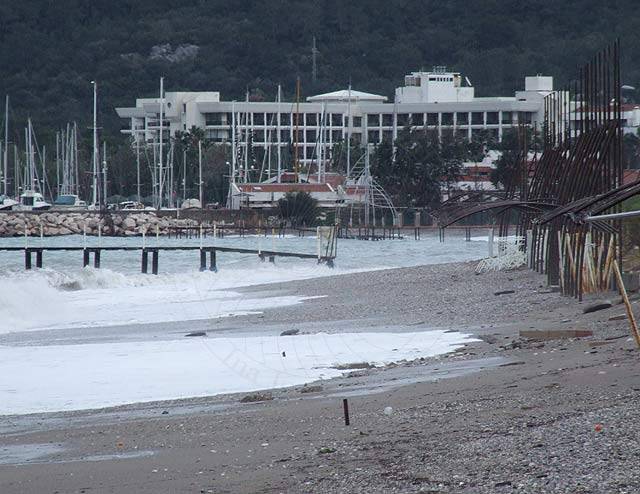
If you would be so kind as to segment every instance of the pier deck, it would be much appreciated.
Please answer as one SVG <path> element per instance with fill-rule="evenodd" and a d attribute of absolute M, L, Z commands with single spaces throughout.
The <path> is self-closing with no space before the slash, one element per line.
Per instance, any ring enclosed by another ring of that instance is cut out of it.
<path fill-rule="evenodd" d="M 152 258 L 152 274 L 158 274 L 159 252 L 164 251 L 200 251 L 200 271 L 208 270 L 217 271 L 217 252 L 225 252 L 257 255 L 263 262 L 267 257 L 270 262 L 274 262 L 276 257 L 288 257 L 317 260 L 318 263 L 325 263 L 332 268 L 335 256 L 323 256 L 315 254 L 257 249 L 251 249 L 235 247 L 209 246 L 62 246 L 6 247 L 0 246 L 0 252 L 24 252 L 25 260 L 25 269 L 32 269 L 32 257 L 35 253 L 37 268 L 43 268 L 43 251 L 83 251 L 83 266 L 88 266 L 90 262 L 90 257 L 93 253 L 93 264 L 95 268 L 99 268 L 101 264 L 101 252 L 106 251 L 141 251 L 141 273 L 148 273 L 148 259 L 150 253 Z M 209 265 L 207 268 L 207 252 L 209 256 Z"/>

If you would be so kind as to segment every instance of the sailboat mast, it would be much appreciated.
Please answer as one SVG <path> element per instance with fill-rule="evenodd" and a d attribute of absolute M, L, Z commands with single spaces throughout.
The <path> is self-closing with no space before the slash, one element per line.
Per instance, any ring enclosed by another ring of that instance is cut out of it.
<path fill-rule="evenodd" d="M 202 141 L 198 139 L 198 149 L 199 157 L 198 155 L 199 163 L 199 195 L 200 207 L 202 208 L 204 207 L 203 200 L 203 187 L 202 164 Z"/>
<path fill-rule="evenodd" d="M 280 130 L 281 118 L 281 86 L 278 84 L 277 104 L 278 102 L 277 109 L 277 182 L 280 183 L 282 170 L 281 169 L 281 134 Z"/>
<path fill-rule="evenodd" d="M 107 200 L 107 163 L 106 146 L 106 142 L 103 142 L 103 200 L 106 208 Z"/>
<path fill-rule="evenodd" d="M 14 144 L 14 198 L 18 198 L 19 194 L 20 182 L 19 157 L 17 144 Z"/>
<path fill-rule="evenodd" d="M 42 164 L 42 172 L 41 187 L 41 191 L 43 198 L 45 197 L 46 185 L 46 147 L 47 146 L 43 145 L 42 158 L 41 156 Z"/>
<path fill-rule="evenodd" d="M 60 149 L 60 132 L 56 132 L 56 156 L 55 160 L 56 166 L 56 192 L 59 197 L 60 194 L 61 185 L 60 178 L 60 160 L 61 156 Z M 63 143 L 64 141 L 65 135 L 63 132 Z M 64 176 L 64 169 L 63 174 Z"/>
<path fill-rule="evenodd" d="M 352 121 L 351 112 L 351 83 L 348 89 L 348 97 L 347 120 L 347 160 L 346 167 L 347 177 L 351 176 L 350 175 L 350 159 L 351 137 L 351 119 Z"/>
<path fill-rule="evenodd" d="M 300 89 L 300 77 L 298 77 L 296 81 L 296 108 L 294 138 L 294 169 L 296 177 L 296 181 L 299 183 L 300 182 L 299 169 L 299 150 L 298 145 L 299 123 L 299 119 L 300 115 L 299 111 Z"/>
<path fill-rule="evenodd" d="M 4 181 L 3 192 L 5 196 L 8 194 L 8 155 L 9 143 L 8 139 L 9 131 L 8 133 L 9 115 L 8 111 L 9 107 L 9 97 L 10 96 L 6 95 L 5 104 L 5 130 L 4 150 L 3 161 L 3 179 Z"/>
<path fill-rule="evenodd" d="M 183 195 L 182 197 L 183 203 L 186 199 L 186 151 L 187 150 L 183 149 L 183 178 L 182 182 L 183 188 Z"/>
<path fill-rule="evenodd" d="M 33 185 L 34 177 L 34 161 L 32 139 L 32 132 L 31 121 L 29 118 L 28 123 L 28 133 L 27 137 L 28 145 L 28 167 L 27 178 L 28 186 L 29 190 L 33 189 L 34 183 Z"/>
<path fill-rule="evenodd" d="M 245 153 L 244 158 L 244 183 L 249 183 L 249 121 L 249 116 L 248 105 L 246 105 L 245 116 L 244 148 Z M 249 93 L 247 90 L 245 100 L 248 104 L 249 98 Z"/>
<path fill-rule="evenodd" d="M 92 189 L 92 205 L 95 207 L 98 201 L 98 153 L 97 130 L 97 81 L 92 81 L 94 93 L 93 96 L 93 158 Z"/>
<path fill-rule="evenodd" d="M 136 162 L 137 184 L 137 198 L 138 202 L 141 202 L 141 196 L 140 173 L 140 155 L 139 140 L 139 136 L 136 134 L 135 138 L 136 142 Z"/>
<path fill-rule="evenodd" d="M 232 146 L 231 144 L 232 152 L 232 168 L 231 179 L 232 183 L 235 183 L 236 171 L 236 158 L 237 154 L 236 145 L 236 123 L 235 104 L 235 100 L 232 104 Z"/>
<path fill-rule="evenodd" d="M 163 180 L 163 120 L 164 102 L 163 98 L 164 90 L 164 77 L 160 77 L 160 97 L 159 128 L 159 159 L 158 168 L 159 166 L 158 175 L 159 180 L 158 187 L 158 209 L 162 208 Z"/>

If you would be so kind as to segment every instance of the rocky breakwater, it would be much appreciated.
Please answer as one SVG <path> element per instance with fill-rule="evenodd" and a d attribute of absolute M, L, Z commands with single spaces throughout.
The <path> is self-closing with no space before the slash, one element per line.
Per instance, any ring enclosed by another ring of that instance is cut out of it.
<path fill-rule="evenodd" d="M 130 236 L 142 235 L 143 231 L 150 234 L 166 235 L 171 228 L 193 226 L 198 226 L 195 220 L 164 217 L 158 217 L 154 212 L 148 211 L 140 212 L 104 214 L 96 212 L 64 212 L 48 211 L 39 213 L 23 212 L 13 212 L 0 214 L 0 237 L 22 236 L 26 234 L 30 236 L 51 236 L 77 234 L 99 235 Z"/>

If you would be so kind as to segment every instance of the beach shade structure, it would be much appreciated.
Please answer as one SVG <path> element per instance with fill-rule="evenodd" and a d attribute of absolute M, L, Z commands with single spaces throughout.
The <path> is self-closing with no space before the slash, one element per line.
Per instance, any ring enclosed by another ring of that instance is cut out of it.
<path fill-rule="evenodd" d="M 446 204 L 433 215 L 441 229 L 479 212 L 492 211 L 501 236 L 508 236 L 510 226 L 515 226 L 515 235 L 525 239 L 521 248 L 526 249 L 529 267 L 546 275 L 548 285 L 560 285 L 562 292 L 581 299 L 584 293 L 607 289 L 612 276 L 611 261 L 615 259 L 622 264 L 622 235 L 619 227 L 615 225 L 584 221 L 585 215 L 621 210 L 621 201 L 640 192 L 633 184 L 627 189 L 623 183 L 621 106 L 620 43 L 616 41 L 599 52 L 586 64 L 579 69 L 577 78 L 561 89 L 547 91 L 544 95 L 544 117 L 542 122 L 525 122 L 518 127 L 518 147 L 516 163 L 501 195 L 470 195 Z"/>

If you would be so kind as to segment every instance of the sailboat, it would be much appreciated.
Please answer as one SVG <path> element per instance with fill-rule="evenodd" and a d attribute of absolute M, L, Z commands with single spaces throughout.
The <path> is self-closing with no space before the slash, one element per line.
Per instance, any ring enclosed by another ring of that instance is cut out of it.
<path fill-rule="evenodd" d="M 18 205 L 13 208 L 23 211 L 42 210 L 47 210 L 51 208 L 51 204 L 46 202 L 42 193 L 36 189 L 36 185 L 40 185 L 35 165 L 35 156 L 33 142 L 34 139 L 31 121 L 29 118 L 27 130 L 25 129 L 26 135 L 26 151 L 27 165 L 25 171 L 26 174 L 24 183 L 26 188 L 20 196 L 20 200 Z M 40 188 L 42 190 L 44 182 L 44 176 Z M 41 161 L 44 162 L 41 156 Z M 44 171 L 44 164 L 43 165 L 43 173 Z"/>
<path fill-rule="evenodd" d="M 8 127 L 9 123 L 9 96 L 7 95 L 5 99 L 4 137 L 4 139 L 1 156 L 2 154 L 2 176 L 3 192 L 0 196 L 0 210 L 10 210 L 19 203 L 10 197 L 8 191 L 8 165 L 9 135 Z"/>
<path fill-rule="evenodd" d="M 86 208 L 86 202 L 80 199 L 78 192 L 78 157 L 77 134 L 77 125 L 75 122 L 72 127 L 69 125 L 59 133 L 56 134 L 56 168 L 58 183 L 58 195 L 54 202 L 55 209 L 80 208 Z"/>

